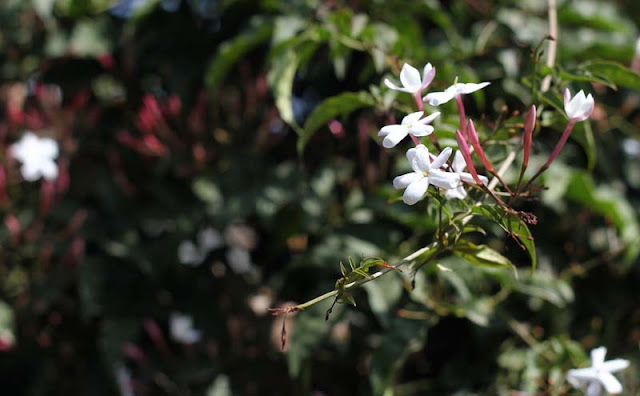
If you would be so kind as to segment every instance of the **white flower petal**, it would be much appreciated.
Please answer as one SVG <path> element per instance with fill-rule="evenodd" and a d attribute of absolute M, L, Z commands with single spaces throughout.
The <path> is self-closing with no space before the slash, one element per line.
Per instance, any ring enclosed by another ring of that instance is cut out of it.
<path fill-rule="evenodd" d="M 448 147 L 443 150 L 433 162 L 434 163 L 430 164 L 430 168 L 434 169 L 438 169 L 439 168 L 445 163 L 446 163 L 450 156 L 452 152 L 452 151 L 451 147 Z"/>
<path fill-rule="evenodd" d="M 567 88 L 565 88 L 563 97 L 564 101 L 565 112 L 571 98 L 570 90 Z"/>
<path fill-rule="evenodd" d="M 400 76 L 400 80 L 403 86 L 408 89 L 412 92 L 416 92 L 420 89 L 422 82 L 420 78 L 420 74 L 418 70 L 412 66 L 405 63 L 401 71 Z"/>
<path fill-rule="evenodd" d="M 456 86 L 456 90 L 458 94 L 468 94 L 479 90 L 482 89 L 487 86 L 490 85 L 490 82 L 484 82 L 480 83 L 459 83 L 454 86 Z"/>
<path fill-rule="evenodd" d="M 590 367 L 588 368 L 576 369 L 572 369 L 567 372 L 567 379 L 572 385 L 576 387 L 580 387 L 584 385 L 588 382 L 598 379 L 597 372 L 594 368 Z"/>
<path fill-rule="evenodd" d="M 407 157 L 409 160 L 410 165 L 415 172 L 422 172 L 429 171 L 430 167 L 430 162 L 428 149 L 423 145 L 419 145 L 407 151 Z"/>
<path fill-rule="evenodd" d="M 23 177 L 26 181 L 34 181 L 38 180 L 41 176 L 40 168 L 37 163 L 31 162 L 25 162 L 22 166 L 20 170 Z"/>
<path fill-rule="evenodd" d="M 600 382 L 596 381 L 593 381 L 589 383 L 585 393 L 585 396 L 602 396 L 603 390 L 603 388 Z"/>
<path fill-rule="evenodd" d="M 434 130 L 434 129 L 431 125 L 414 124 L 408 131 L 415 136 L 426 136 L 432 134 Z"/>
<path fill-rule="evenodd" d="M 408 187 L 412 183 L 423 177 L 421 173 L 412 172 L 406 174 L 395 177 L 393 181 L 393 187 L 396 189 L 403 189 Z"/>
<path fill-rule="evenodd" d="M 454 171 L 459 173 L 463 171 L 464 171 L 467 165 L 465 161 L 461 151 L 457 150 L 453 160 L 452 167 Z"/>
<path fill-rule="evenodd" d="M 58 167 L 56 163 L 52 160 L 46 160 L 48 161 L 43 161 L 40 165 L 40 172 L 45 179 L 48 180 L 54 180 L 57 178 L 58 174 Z"/>
<path fill-rule="evenodd" d="M 453 189 L 447 189 L 445 195 L 446 198 L 451 199 L 462 199 L 466 198 L 467 194 L 466 191 L 463 186 L 459 186 Z"/>
<path fill-rule="evenodd" d="M 628 360 L 622 359 L 614 359 L 604 362 L 602 365 L 602 369 L 607 371 L 610 372 L 615 372 L 623 370 L 629 367 L 630 363 Z"/>
<path fill-rule="evenodd" d="M 403 195 L 403 202 L 409 205 L 413 205 L 420 200 L 427 190 L 429 183 L 429 179 L 425 177 L 422 177 L 409 185 L 406 189 Z"/>
<path fill-rule="evenodd" d="M 423 71 L 423 75 L 421 87 L 421 90 L 426 88 L 433 80 L 435 76 L 435 68 L 432 67 L 431 63 L 427 63 L 424 68 Z"/>
<path fill-rule="evenodd" d="M 455 92 L 451 91 L 444 91 L 442 92 L 433 92 L 426 95 L 423 99 L 424 101 L 428 101 L 431 106 L 438 106 L 448 102 L 455 97 Z"/>
<path fill-rule="evenodd" d="M 395 129 L 390 132 L 386 136 L 383 141 L 383 146 L 386 148 L 393 148 L 402 140 L 408 135 L 409 130 L 405 127 L 400 127 L 403 129 Z"/>
<path fill-rule="evenodd" d="M 436 118 L 440 115 L 440 112 L 435 112 L 430 115 L 418 121 L 421 123 L 424 124 L 429 124 Z"/>
<path fill-rule="evenodd" d="M 406 131 L 407 128 L 403 126 L 395 124 L 396 125 L 388 125 L 381 128 L 377 135 L 381 137 L 385 136 L 394 131 Z"/>
<path fill-rule="evenodd" d="M 595 368 L 600 368 L 602 365 L 604 361 L 606 354 L 607 350 L 606 347 L 602 346 L 603 347 L 596 348 L 591 350 L 591 358 L 592 366 Z"/>
<path fill-rule="evenodd" d="M 617 394 L 622 392 L 622 386 L 620 382 L 609 372 L 604 371 L 599 373 L 599 379 L 602 384 L 606 390 L 608 392 L 612 394 Z"/>
<path fill-rule="evenodd" d="M 57 158 L 59 152 L 58 145 L 54 139 L 48 138 L 41 138 L 38 143 L 39 147 L 38 148 L 39 154 L 44 157 L 49 157 L 47 158 L 53 159 Z"/>
<path fill-rule="evenodd" d="M 411 113 L 405 116 L 402 121 L 401 124 L 406 127 L 406 126 L 411 125 L 417 122 L 422 117 L 423 113 L 424 112 L 421 111 L 417 112 Z"/>
<path fill-rule="evenodd" d="M 412 91 L 406 88 L 400 87 L 392 83 L 390 80 L 386 79 L 385 78 L 384 82 L 386 86 L 393 90 L 404 92 L 410 92 Z"/>
<path fill-rule="evenodd" d="M 442 171 L 434 169 L 429 172 L 429 182 L 434 185 L 438 187 L 446 189 L 450 189 L 457 188 L 460 184 L 460 179 L 459 175 L 455 173 Z"/>

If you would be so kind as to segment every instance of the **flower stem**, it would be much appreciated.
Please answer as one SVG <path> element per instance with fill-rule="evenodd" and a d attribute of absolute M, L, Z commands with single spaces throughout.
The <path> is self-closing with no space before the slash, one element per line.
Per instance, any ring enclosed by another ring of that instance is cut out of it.
<path fill-rule="evenodd" d="M 537 172 L 526 184 L 523 190 L 526 190 L 536 178 L 537 178 L 546 170 L 559 154 L 559 153 L 568 139 L 576 122 L 575 120 L 570 120 L 565 129 L 560 139 L 546 162 Z"/>
<path fill-rule="evenodd" d="M 437 248 L 439 242 L 434 242 L 418 250 L 407 256 L 392 266 L 386 268 L 371 275 L 370 277 L 351 282 L 345 285 L 343 290 L 353 289 L 358 287 L 388 273 L 420 256 L 429 250 Z M 327 299 L 334 297 L 339 293 L 339 290 L 333 290 L 310 300 L 304 303 L 291 307 L 287 308 L 285 313 L 300 311 Z"/>
<path fill-rule="evenodd" d="M 460 123 L 460 130 L 465 138 L 466 140 L 468 137 L 468 135 L 466 127 L 466 114 L 465 109 L 461 95 L 456 95 L 455 98 L 456 103 L 459 111 Z"/>
<path fill-rule="evenodd" d="M 417 107 L 420 111 L 424 112 L 424 105 L 421 96 L 421 92 L 416 92 L 413 96 L 416 103 Z M 428 136 L 434 145 L 438 150 L 438 151 L 442 151 L 442 149 L 437 140 L 434 134 L 433 133 Z M 416 146 L 422 143 L 415 137 L 416 136 L 410 135 L 413 141 Z"/>

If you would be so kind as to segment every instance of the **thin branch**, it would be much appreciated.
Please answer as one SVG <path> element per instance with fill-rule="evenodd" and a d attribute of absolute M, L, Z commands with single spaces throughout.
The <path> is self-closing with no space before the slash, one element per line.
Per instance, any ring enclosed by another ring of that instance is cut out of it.
<path fill-rule="evenodd" d="M 549 42 L 546 61 L 546 66 L 550 67 L 554 67 L 557 50 L 558 34 L 557 9 L 556 0 L 548 0 L 548 6 L 549 34 L 551 38 Z M 550 87 L 552 75 L 547 75 L 543 80 L 541 86 L 541 91 L 546 92 Z"/>

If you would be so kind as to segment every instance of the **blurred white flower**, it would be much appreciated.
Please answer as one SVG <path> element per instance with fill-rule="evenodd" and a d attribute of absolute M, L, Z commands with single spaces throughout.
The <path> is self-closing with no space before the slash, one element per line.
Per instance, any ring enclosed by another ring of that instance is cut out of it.
<path fill-rule="evenodd" d="M 626 155 L 633 158 L 637 158 L 640 157 L 640 141 L 637 140 L 632 138 L 625 138 L 622 142 L 621 146 Z"/>
<path fill-rule="evenodd" d="M 254 313 L 259 316 L 262 316 L 268 313 L 268 309 L 272 306 L 273 298 L 269 292 L 263 291 L 249 297 L 247 300 L 247 304 Z"/>
<path fill-rule="evenodd" d="M 178 247 L 178 257 L 181 264 L 192 266 L 196 266 L 200 265 L 211 251 L 223 246 L 223 238 L 219 231 L 209 227 L 200 231 L 197 236 L 197 245 L 191 241 L 185 240 L 180 243 Z"/>
<path fill-rule="evenodd" d="M 383 144 L 384 148 L 390 148 L 394 147 L 409 134 L 418 137 L 430 135 L 434 129 L 431 125 L 427 125 L 435 119 L 440 113 L 438 112 L 432 114 L 427 117 L 421 119 L 423 112 L 419 111 L 407 115 L 403 119 L 400 125 L 387 125 L 380 129 L 378 136 L 384 137 Z"/>
<path fill-rule="evenodd" d="M 407 156 L 413 172 L 396 177 L 393 181 L 394 188 L 399 189 L 407 188 L 403 195 L 403 200 L 407 205 L 412 205 L 418 202 L 428 189 L 429 184 L 446 189 L 452 189 L 457 187 L 460 182 L 460 178 L 458 174 L 438 169 L 443 166 L 451 155 L 452 149 L 448 147 L 442 151 L 438 157 L 431 163 L 427 147 L 423 145 L 419 145 L 407 151 Z"/>
<path fill-rule="evenodd" d="M 591 94 L 585 95 L 583 91 L 579 91 L 572 99 L 568 87 L 564 92 L 564 106 L 567 116 L 573 121 L 581 121 L 586 120 L 590 116 L 594 109 L 594 100 Z"/>
<path fill-rule="evenodd" d="M 174 341 L 185 344 L 192 344 L 201 340 L 201 332 L 193 328 L 193 318 L 189 315 L 177 313 L 172 313 L 169 320 L 170 336 Z"/>
<path fill-rule="evenodd" d="M 223 240 L 222 236 L 220 232 L 210 227 L 208 227 L 200 231 L 197 236 L 198 245 L 201 250 L 208 253 L 209 252 L 223 246 Z"/>
<path fill-rule="evenodd" d="M 239 274 L 243 274 L 247 273 L 251 271 L 253 267 L 249 251 L 240 247 L 232 246 L 227 252 L 226 256 L 227 262 L 229 266 L 235 273 Z"/>
<path fill-rule="evenodd" d="M 416 95 L 420 94 L 431 82 L 435 76 L 435 70 L 429 62 L 424 68 L 422 78 L 421 77 L 419 71 L 415 68 L 408 64 L 404 64 L 400 74 L 400 79 L 402 87 L 397 86 L 387 79 L 384 80 L 385 85 L 391 89 Z"/>
<path fill-rule="evenodd" d="M 477 184 L 473 177 L 470 173 L 463 172 L 467 165 L 465 161 L 461 151 L 457 151 L 454 157 L 452 165 L 453 171 L 458 174 L 462 182 L 466 182 L 470 184 Z M 451 199 L 463 199 L 468 195 L 462 183 L 457 187 L 446 191 L 445 197 Z M 485 186 L 488 182 L 487 177 L 478 174 L 478 176 Z"/>
<path fill-rule="evenodd" d="M 567 371 L 567 380 L 575 387 L 584 389 L 586 386 L 586 396 L 598 396 L 602 394 L 603 388 L 609 393 L 614 394 L 618 394 L 622 392 L 622 385 L 611 373 L 626 369 L 629 365 L 629 361 L 622 359 L 616 359 L 608 361 L 604 361 L 607 349 L 604 346 L 591 350 L 591 356 L 592 366 L 587 368 L 575 369 Z"/>
<path fill-rule="evenodd" d="M 489 85 L 489 82 L 483 82 L 481 83 L 456 83 L 448 88 L 444 91 L 440 92 L 434 92 L 430 93 L 423 97 L 423 101 L 428 101 L 430 105 L 434 106 L 438 106 L 442 104 L 446 103 L 453 99 L 457 96 L 474 92 L 479 90 Z"/>
<path fill-rule="evenodd" d="M 22 163 L 21 172 L 24 179 L 28 181 L 34 181 L 42 177 L 48 180 L 53 180 L 57 178 L 58 174 L 58 167 L 55 160 L 58 156 L 58 145 L 56 141 L 50 138 L 41 138 L 29 131 L 23 135 L 21 139 L 10 147 L 11 155 Z"/>

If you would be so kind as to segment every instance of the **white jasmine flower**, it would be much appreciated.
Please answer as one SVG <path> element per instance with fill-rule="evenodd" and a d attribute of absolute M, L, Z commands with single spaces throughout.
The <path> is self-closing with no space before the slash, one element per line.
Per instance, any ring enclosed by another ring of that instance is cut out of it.
<path fill-rule="evenodd" d="M 28 181 L 33 181 L 38 180 L 41 176 L 48 180 L 53 180 L 57 178 L 58 174 L 58 168 L 55 160 L 58 156 L 58 145 L 56 141 L 50 138 L 41 138 L 29 131 L 23 135 L 21 139 L 10 147 L 11 155 L 22 163 L 21 172 L 24 179 Z"/>
<path fill-rule="evenodd" d="M 435 119 L 440 113 L 438 112 L 434 113 L 429 116 L 422 119 L 421 118 L 424 113 L 420 111 L 409 114 L 404 117 L 400 125 L 387 125 L 380 129 L 378 136 L 384 137 L 383 144 L 384 148 L 390 148 L 394 147 L 409 134 L 418 137 L 430 135 L 434 129 L 431 125 L 427 125 Z"/>
<path fill-rule="evenodd" d="M 185 344 L 192 344 L 201 340 L 201 332 L 193 328 L 193 318 L 189 315 L 177 313 L 171 313 L 169 321 L 170 336 L 174 341 Z"/>
<path fill-rule="evenodd" d="M 585 96 L 584 92 L 581 89 L 572 99 L 568 87 L 564 92 L 564 105 L 565 111 L 570 120 L 575 121 L 581 121 L 586 120 L 590 116 L 594 109 L 594 100 L 591 94 Z"/>
<path fill-rule="evenodd" d="M 461 182 L 466 182 L 472 184 L 477 184 L 473 177 L 470 173 L 463 172 L 467 165 L 465 161 L 461 151 L 457 151 L 455 155 L 453 160 L 452 167 L 454 172 L 459 175 Z M 463 199 L 467 196 L 467 192 L 464 188 L 462 183 L 455 188 L 447 190 L 444 197 L 451 199 Z M 488 178 L 482 175 L 478 175 L 483 184 L 488 184 Z"/>
<path fill-rule="evenodd" d="M 403 87 L 398 87 L 389 80 L 385 78 L 384 83 L 391 89 L 416 95 L 420 94 L 431 82 L 435 76 L 435 70 L 429 62 L 424 68 L 422 77 L 421 79 L 419 71 L 415 68 L 408 64 L 404 64 L 400 74 L 400 80 Z"/>
<path fill-rule="evenodd" d="M 598 396 L 602 394 L 603 387 L 609 393 L 614 394 L 618 394 L 622 392 L 622 385 L 611 373 L 626 369 L 629 365 L 629 361 L 622 359 L 616 359 L 608 361 L 604 361 L 607 349 L 604 346 L 591 350 L 591 357 L 592 367 L 568 370 L 567 379 L 574 387 L 581 388 L 587 388 L 586 393 L 587 396 Z"/>
<path fill-rule="evenodd" d="M 451 155 L 452 149 L 448 147 L 442 151 L 438 157 L 431 163 L 428 150 L 425 145 L 419 145 L 407 151 L 407 156 L 413 172 L 396 177 L 393 181 L 394 188 L 399 189 L 407 188 L 403 195 L 403 200 L 406 204 L 411 205 L 417 203 L 428 189 L 429 184 L 446 189 L 452 189 L 457 187 L 460 182 L 460 178 L 458 174 L 440 170 Z"/>
<path fill-rule="evenodd" d="M 479 90 L 491 84 L 488 82 L 483 82 L 481 83 L 456 83 L 448 88 L 444 91 L 440 92 L 434 92 L 430 93 L 423 97 L 423 101 L 428 101 L 430 105 L 434 106 L 438 106 L 442 104 L 446 103 L 453 99 L 457 96 L 474 92 Z"/>

